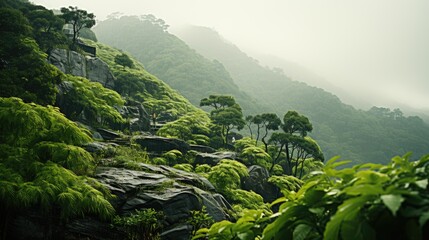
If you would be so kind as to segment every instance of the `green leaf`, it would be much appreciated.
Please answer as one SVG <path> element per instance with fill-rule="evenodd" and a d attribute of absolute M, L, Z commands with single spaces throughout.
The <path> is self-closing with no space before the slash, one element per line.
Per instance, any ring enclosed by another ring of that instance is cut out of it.
<path fill-rule="evenodd" d="M 387 208 L 391 211 L 394 216 L 396 216 L 396 213 L 399 209 L 404 199 L 401 195 L 396 195 L 390 194 L 388 195 L 383 195 L 380 197 L 383 202 Z"/>
<path fill-rule="evenodd" d="M 363 195 L 375 195 L 382 194 L 384 191 L 382 187 L 378 185 L 366 184 L 361 184 L 363 185 L 352 186 L 345 189 L 342 191 L 345 193 L 352 196 Z"/>
<path fill-rule="evenodd" d="M 429 211 L 428 211 L 424 213 L 420 216 L 419 221 L 419 223 L 420 227 L 423 227 L 429 219 Z"/>
<path fill-rule="evenodd" d="M 417 186 L 423 189 L 426 189 L 428 184 L 428 179 L 423 179 L 425 180 L 420 180 L 415 182 Z"/>
<path fill-rule="evenodd" d="M 252 231 L 248 231 L 246 232 L 237 234 L 237 237 L 241 240 L 253 240 L 255 239 L 254 235 Z"/>
<path fill-rule="evenodd" d="M 293 234 L 293 240 L 302 240 L 306 239 L 306 238 L 311 231 L 312 229 L 313 228 L 305 224 L 300 224 L 294 229 Z"/>

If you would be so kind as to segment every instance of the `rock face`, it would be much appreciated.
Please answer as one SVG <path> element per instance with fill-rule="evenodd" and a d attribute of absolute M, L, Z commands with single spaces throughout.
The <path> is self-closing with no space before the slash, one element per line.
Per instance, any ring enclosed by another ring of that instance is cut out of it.
<path fill-rule="evenodd" d="M 138 144 L 144 149 L 145 149 L 149 152 L 152 152 L 161 153 L 176 149 L 183 153 L 189 152 L 190 148 L 189 144 L 182 140 L 178 139 L 161 137 L 157 136 L 137 136 L 133 138 L 133 141 Z"/>
<path fill-rule="evenodd" d="M 199 210 L 205 205 L 207 211 L 217 222 L 229 218 L 224 209 L 229 207 L 227 201 L 220 195 L 207 192 L 209 190 L 214 190 L 213 185 L 204 178 L 196 174 L 189 173 L 165 166 L 157 166 L 141 164 L 143 171 L 136 171 L 117 168 L 101 168 L 97 170 L 96 178 L 110 189 L 112 193 L 118 196 L 115 207 L 118 209 L 118 214 L 128 214 L 137 209 L 146 208 L 153 208 L 165 214 L 164 229 L 162 236 L 163 239 L 189 239 L 191 226 L 186 223 L 186 219 L 190 217 L 190 210 Z"/>
<path fill-rule="evenodd" d="M 163 211 L 165 216 L 163 220 L 163 230 L 161 236 L 162 240 L 189 240 L 192 227 L 186 221 L 190 216 L 190 210 L 201 210 L 204 205 L 207 212 L 216 221 L 230 219 L 226 211 L 230 206 L 223 196 L 209 192 L 214 189 L 213 185 L 206 179 L 194 173 L 189 173 L 169 167 L 141 164 L 142 171 L 137 171 L 120 168 L 102 167 L 98 168 L 95 178 L 109 189 L 116 197 L 112 203 L 118 215 L 124 215 L 132 213 L 137 209 L 153 208 L 157 211 Z M 84 240 L 88 239 L 107 240 L 121 240 L 126 239 L 126 234 L 120 229 L 114 227 L 108 223 L 89 217 L 68 222 L 65 226 L 53 226 L 52 231 L 56 232 L 55 239 Z M 41 217 L 37 212 L 30 211 L 17 218 L 10 225 L 8 236 L 12 239 L 43 239 L 44 223 L 48 220 Z M 50 218 L 50 221 L 58 222 Z"/>
<path fill-rule="evenodd" d="M 120 114 L 126 119 L 130 119 L 130 124 L 129 129 L 131 132 L 138 131 L 149 131 L 150 129 L 150 117 L 143 105 L 139 102 L 135 101 L 127 101 L 126 105 L 119 109 Z"/>
<path fill-rule="evenodd" d="M 261 166 L 253 165 L 249 167 L 248 166 L 249 176 L 250 177 L 243 179 L 242 188 L 246 190 L 251 190 L 259 194 L 263 197 L 265 202 L 271 202 L 278 198 L 279 191 L 276 186 L 268 182 L 268 178 L 270 177 L 269 173 L 267 169 Z"/>
<path fill-rule="evenodd" d="M 220 160 L 225 159 L 229 159 L 236 160 L 237 158 L 237 153 L 233 152 L 217 152 L 213 153 L 198 153 L 196 156 L 194 164 L 208 164 L 212 166 L 216 165 Z"/>
<path fill-rule="evenodd" d="M 107 64 L 98 58 L 94 57 L 86 56 L 73 51 L 69 51 L 65 49 L 53 49 L 49 57 L 48 61 L 59 69 L 63 72 L 71 75 L 84 77 L 92 81 L 99 82 L 105 87 L 110 88 L 114 88 L 114 83 L 115 79 L 109 68 Z"/>

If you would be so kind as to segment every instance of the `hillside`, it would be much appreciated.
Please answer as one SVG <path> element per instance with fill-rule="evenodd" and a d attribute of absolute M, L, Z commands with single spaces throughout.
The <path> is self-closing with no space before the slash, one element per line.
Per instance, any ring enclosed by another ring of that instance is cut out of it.
<path fill-rule="evenodd" d="M 294 81 L 287 77 L 287 74 L 260 66 L 257 60 L 250 58 L 237 47 L 224 41 L 217 33 L 205 28 L 194 28 L 192 34 L 188 32 L 189 36 L 192 36 L 192 40 L 186 43 L 208 58 L 222 63 L 228 71 L 237 86 L 260 102 L 265 102 L 273 106 L 277 114 L 281 116 L 289 110 L 296 110 L 308 116 L 314 125 L 314 130 L 311 135 L 317 140 L 327 157 L 338 155 L 360 161 L 379 162 L 385 162 L 395 155 L 411 151 L 418 157 L 424 154 L 429 145 L 429 141 L 426 137 L 429 133 L 429 127 L 419 117 L 411 117 L 389 118 L 389 115 L 377 114 L 356 109 L 351 106 L 342 103 L 338 97 L 319 88 L 309 86 L 304 83 Z M 161 42 L 157 37 L 147 35 L 142 39 L 124 32 L 126 41 L 123 45 L 115 45 L 119 47 L 127 47 L 131 53 L 136 54 L 141 53 L 132 51 L 138 48 L 143 49 L 147 48 L 156 51 L 151 44 L 145 45 L 151 41 Z M 119 40 L 106 36 L 109 32 L 107 21 L 97 28 L 99 40 L 119 44 Z M 109 20 L 115 23 L 115 29 L 127 28 L 127 30 L 136 33 L 137 29 L 132 30 L 134 26 L 120 20 Z M 164 59 L 157 64 L 161 66 L 169 61 Z M 157 54 L 153 53 L 151 55 L 160 55 L 164 52 L 158 50 Z M 259 112 L 269 112 L 269 110 L 260 108 Z M 169 68 L 164 68 L 165 72 L 170 72 Z M 167 48 L 174 48 L 177 46 L 170 46 Z M 186 39 L 185 33 L 181 36 Z M 131 43 L 135 43 L 133 48 Z M 100 31 L 102 26 L 104 30 Z"/>
<path fill-rule="evenodd" d="M 159 20 L 150 15 L 141 17 L 131 16 L 124 16 L 119 19 L 111 18 L 101 22 L 93 29 L 101 43 L 102 42 L 129 52 L 139 61 L 144 65 L 147 70 L 160 78 L 182 94 L 195 105 L 198 106 L 201 99 L 211 94 L 224 94 L 234 96 L 239 104 L 248 112 L 256 112 L 257 108 L 265 107 L 239 89 L 221 63 L 217 61 L 212 61 L 205 58 L 187 46 L 184 42 L 173 35 L 167 32 L 166 25 Z M 118 35 L 123 37 L 117 38 Z"/>

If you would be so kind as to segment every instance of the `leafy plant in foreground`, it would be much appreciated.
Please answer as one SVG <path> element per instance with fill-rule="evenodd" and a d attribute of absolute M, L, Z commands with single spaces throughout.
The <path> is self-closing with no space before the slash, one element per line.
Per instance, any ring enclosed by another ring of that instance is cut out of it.
<path fill-rule="evenodd" d="M 337 168 L 350 162 L 348 161 L 337 162 L 335 158 L 328 161 L 323 170 L 310 173 L 306 181 L 298 191 L 292 191 L 284 190 L 285 196 L 273 202 L 272 206 L 280 204 L 278 212 L 271 215 L 259 215 L 245 214 L 235 223 L 225 221 L 214 224 L 210 229 L 202 229 L 198 231 L 195 239 L 206 237 L 213 239 L 253 239 L 257 236 L 264 240 L 281 239 L 422 239 L 427 239 L 429 235 L 429 194 L 428 190 L 429 162 L 429 155 L 423 156 L 419 161 L 409 162 L 410 153 L 402 157 L 395 157 L 386 165 L 367 163 L 348 168 L 338 170 Z M 263 230 L 261 235 L 261 226 Z"/>

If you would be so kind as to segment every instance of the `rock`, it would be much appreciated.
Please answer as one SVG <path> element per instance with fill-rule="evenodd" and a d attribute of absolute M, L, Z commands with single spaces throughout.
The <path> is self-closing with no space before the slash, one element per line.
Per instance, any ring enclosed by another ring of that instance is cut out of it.
<path fill-rule="evenodd" d="M 248 167 L 249 177 L 243 179 L 242 186 L 244 190 L 251 190 L 259 194 L 263 197 L 265 202 L 271 202 L 278 198 L 279 191 L 276 186 L 268 182 L 268 178 L 270 177 L 269 173 L 267 169 L 261 166 L 257 165 L 253 165 Z"/>
<path fill-rule="evenodd" d="M 98 58 L 94 57 L 87 57 L 86 59 L 86 63 L 87 67 L 86 78 L 90 79 L 92 81 L 98 82 L 102 84 L 103 86 L 108 88 L 113 89 L 115 85 L 114 86 L 115 78 L 111 72 L 108 66 L 105 62 Z"/>
<path fill-rule="evenodd" d="M 98 128 L 97 130 L 99 134 L 104 138 L 102 139 L 109 140 L 114 140 L 122 137 L 121 136 L 119 133 L 109 130 L 101 128 Z"/>
<path fill-rule="evenodd" d="M 99 82 L 105 87 L 113 89 L 115 83 L 115 79 L 107 64 L 100 59 L 96 57 L 85 56 L 81 54 L 76 52 L 63 49 L 53 49 L 48 57 L 48 61 L 62 71 L 62 72 L 76 76 L 84 77 L 92 81 Z"/>
<path fill-rule="evenodd" d="M 109 156 L 114 154 L 114 147 L 120 146 L 114 143 L 96 142 L 90 142 L 84 146 L 85 150 L 91 153 L 108 155 Z"/>
<path fill-rule="evenodd" d="M 216 165 L 220 160 L 225 159 L 229 159 L 236 160 L 237 158 L 237 153 L 233 152 L 217 152 L 213 153 L 198 153 L 196 156 L 194 163 L 195 165 L 200 164 L 208 164 L 212 166 Z"/>
<path fill-rule="evenodd" d="M 142 136 L 140 135 L 133 138 L 133 141 L 138 144 L 144 149 L 145 149 L 149 152 L 153 152 L 160 153 L 165 152 L 176 149 L 183 153 L 189 152 L 190 148 L 189 144 L 182 140 L 174 138 L 169 138 L 157 136 Z"/>
<path fill-rule="evenodd" d="M 205 153 L 213 153 L 217 151 L 215 149 L 208 146 L 200 145 L 191 144 L 190 147 L 190 149 L 198 152 Z"/>
<path fill-rule="evenodd" d="M 141 164 L 143 171 L 136 171 L 119 168 L 109 168 L 107 167 L 99 168 L 95 177 L 102 183 L 110 189 L 112 193 L 118 196 L 115 206 L 119 214 L 128 214 L 133 212 L 137 209 L 148 208 L 153 208 L 158 211 L 163 211 L 165 216 L 164 225 L 163 239 L 189 239 L 190 229 L 185 220 L 190 217 L 190 211 L 195 210 L 201 210 L 204 205 L 208 213 L 214 220 L 219 221 L 230 218 L 223 208 L 229 206 L 221 195 L 215 194 L 205 191 L 200 188 L 212 188 L 213 186 L 204 178 L 196 174 L 184 172 L 167 166 L 156 166 L 145 164 Z M 206 186 L 207 182 L 210 186 Z"/>
<path fill-rule="evenodd" d="M 149 114 L 147 112 L 144 107 L 140 102 L 134 101 L 127 101 L 126 105 L 118 109 L 124 119 L 130 119 L 130 124 L 129 129 L 131 132 L 140 131 L 149 131 L 150 129 L 150 122 L 151 122 Z"/>
<path fill-rule="evenodd" d="M 166 166 L 159 166 L 144 164 L 140 164 L 141 171 L 128 170 L 123 168 L 99 167 L 94 177 L 102 184 L 106 186 L 116 197 L 110 200 L 118 215 L 126 216 L 138 209 L 153 208 L 164 213 L 162 239 L 190 239 L 192 227 L 185 221 L 190 217 L 190 210 L 200 210 L 205 206 L 207 212 L 216 221 L 230 219 L 225 209 L 231 209 L 229 204 L 222 195 L 209 192 L 203 189 L 214 190 L 213 186 L 204 178 L 194 173 L 189 173 Z M 59 217 L 47 218 L 40 212 L 40 207 L 26 211 L 9 223 L 7 235 L 8 239 L 45 239 L 44 233 L 47 221 L 55 224 L 50 228 L 54 239 L 82 240 L 86 239 L 109 240 L 125 240 L 127 236 L 123 229 L 114 226 L 109 223 L 87 216 L 81 219 L 76 218 L 64 224 L 60 224 Z"/>

